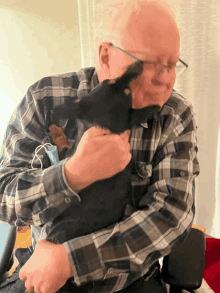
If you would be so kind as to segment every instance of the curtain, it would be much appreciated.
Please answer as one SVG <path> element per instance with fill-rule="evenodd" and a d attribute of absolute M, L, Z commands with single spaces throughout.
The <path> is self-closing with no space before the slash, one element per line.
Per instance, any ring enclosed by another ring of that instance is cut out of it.
<path fill-rule="evenodd" d="M 174 5 L 176 9 L 177 19 L 180 29 L 182 39 L 181 44 L 181 57 L 189 64 L 189 68 L 185 74 L 177 81 L 176 88 L 180 93 L 192 102 L 196 116 L 198 131 L 198 146 L 199 150 L 198 157 L 200 164 L 201 172 L 196 181 L 196 196 L 195 200 L 196 214 L 194 221 L 195 224 L 202 226 L 206 228 L 206 233 L 216 238 L 220 238 L 220 143 L 220 70 L 220 0 L 175 0 Z"/>
<path fill-rule="evenodd" d="M 199 152 L 198 157 L 200 164 L 201 171 L 196 180 L 196 194 L 195 199 L 196 213 L 194 223 L 205 228 L 207 234 L 220 239 L 220 0 L 174 0 L 173 4 L 176 11 L 177 21 L 180 30 L 181 38 L 181 58 L 189 65 L 188 69 L 176 82 L 174 88 L 185 97 L 193 104 L 195 114 L 198 128 L 197 132 Z M 79 21 L 80 27 L 80 34 L 82 61 L 82 67 L 94 66 L 94 54 L 98 53 L 93 51 L 92 47 L 93 39 L 93 33 L 95 28 L 92 20 L 97 3 L 106 0 L 86 0 L 82 1 L 78 0 Z"/>
<path fill-rule="evenodd" d="M 80 39 L 81 52 L 82 62 L 82 68 L 85 67 L 94 66 L 94 55 L 93 44 L 94 38 L 93 40 L 94 25 L 93 21 L 94 17 L 96 2 L 96 0 L 77 0 L 78 4 L 79 25 Z"/>

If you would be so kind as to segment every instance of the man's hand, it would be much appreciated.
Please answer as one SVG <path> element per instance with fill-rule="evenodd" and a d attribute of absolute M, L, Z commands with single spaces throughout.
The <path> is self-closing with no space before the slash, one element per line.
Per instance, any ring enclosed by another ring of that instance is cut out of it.
<path fill-rule="evenodd" d="M 62 244 L 54 244 L 45 240 L 40 240 L 37 244 L 34 252 L 30 258 L 21 269 L 19 273 L 19 278 L 25 282 L 25 286 L 28 292 L 43 293 L 54 293 L 66 283 L 67 279 L 73 276 L 69 261 L 68 256 L 64 247 Z"/>
<path fill-rule="evenodd" d="M 99 180 L 109 178 L 125 169 L 131 159 L 130 146 L 129 142 L 130 130 L 126 131 L 119 135 L 113 134 L 108 130 L 104 130 L 98 127 L 92 127 L 85 132 L 79 143 L 75 154 L 65 163 L 65 173 L 67 181 L 74 190 L 82 189 L 91 184 Z"/>

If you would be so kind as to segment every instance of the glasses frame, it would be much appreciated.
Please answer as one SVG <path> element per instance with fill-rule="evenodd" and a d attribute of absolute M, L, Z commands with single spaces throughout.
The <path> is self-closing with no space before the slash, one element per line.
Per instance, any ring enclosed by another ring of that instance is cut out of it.
<path fill-rule="evenodd" d="M 110 43 L 110 45 L 117 49 L 118 49 L 126 54 L 137 61 L 142 61 L 142 60 L 126 51 L 127 50 L 124 50 L 121 48 L 117 46 L 113 45 L 113 43 Z M 185 69 L 180 75 L 188 68 L 188 64 L 183 61 L 183 60 L 179 58 L 179 60 L 185 67 Z M 163 64 L 160 64 L 165 68 L 167 68 L 167 66 Z"/>

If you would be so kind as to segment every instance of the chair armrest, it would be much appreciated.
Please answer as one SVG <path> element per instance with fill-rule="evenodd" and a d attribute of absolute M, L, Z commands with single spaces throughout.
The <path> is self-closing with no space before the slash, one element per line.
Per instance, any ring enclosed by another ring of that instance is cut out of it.
<path fill-rule="evenodd" d="M 203 232 L 197 229 L 191 228 L 189 233 L 187 237 L 182 244 L 175 249 L 168 255 L 163 259 L 162 276 L 161 276 L 165 283 L 175 287 L 190 291 L 198 289 L 202 283 L 205 264 L 205 236 Z"/>
<path fill-rule="evenodd" d="M 17 232 L 17 228 L 16 226 L 12 226 L 6 223 L 1 222 L 0 225 L 0 278 L 10 269 L 13 263 L 13 250 L 15 245 Z"/>

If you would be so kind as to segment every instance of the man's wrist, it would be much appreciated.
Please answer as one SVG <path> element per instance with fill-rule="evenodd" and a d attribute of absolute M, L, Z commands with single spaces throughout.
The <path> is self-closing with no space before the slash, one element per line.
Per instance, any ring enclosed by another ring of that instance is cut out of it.
<path fill-rule="evenodd" d="M 79 192 L 86 187 L 92 183 L 84 182 L 82 179 L 82 175 L 81 175 L 77 172 L 77 168 L 78 167 L 74 166 L 74 162 L 70 159 L 66 161 L 64 168 L 64 171 L 65 177 L 69 185 L 73 191 L 78 192 Z"/>
<path fill-rule="evenodd" d="M 65 260 L 66 266 L 65 265 L 66 273 L 66 277 L 67 279 L 71 277 L 73 277 L 73 272 L 71 267 L 70 262 L 67 251 L 66 250 L 63 244 L 59 244 L 59 246 L 60 252 Z"/>

